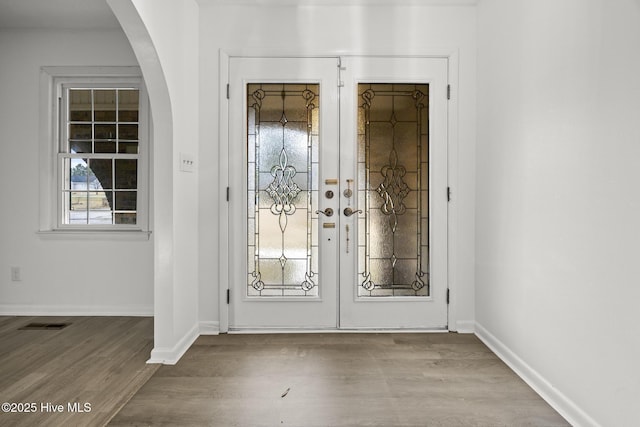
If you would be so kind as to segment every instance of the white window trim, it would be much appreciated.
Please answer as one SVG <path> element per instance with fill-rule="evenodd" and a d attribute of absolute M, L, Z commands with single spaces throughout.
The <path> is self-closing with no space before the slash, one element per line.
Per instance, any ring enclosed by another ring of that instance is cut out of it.
<path fill-rule="evenodd" d="M 150 234 L 150 171 L 151 155 L 149 102 L 140 67 L 42 67 L 40 77 L 39 172 L 39 197 L 40 201 L 38 234 L 43 238 L 88 239 L 116 238 L 121 239 L 148 239 Z M 59 189 L 58 145 L 60 136 L 60 117 L 61 113 L 59 99 L 62 93 L 62 84 L 86 84 L 139 85 L 141 102 L 140 113 L 139 147 L 140 153 L 138 187 L 138 213 L 136 226 L 63 226 L 59 225 L 59 216 L 61 211 Z"/>

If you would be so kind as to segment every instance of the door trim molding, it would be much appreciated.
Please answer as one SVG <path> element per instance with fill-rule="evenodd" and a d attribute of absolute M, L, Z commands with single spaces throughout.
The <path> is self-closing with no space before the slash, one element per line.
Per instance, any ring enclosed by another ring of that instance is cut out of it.
<path fill-rule="evenodd" d="M 469 320 L 458 318 L 458 292 L 457 280 L 459 268 L 457 254 L 459 249 L 458 240 L 458 209 L 457 205 L 458 183 L 458 154 L 459 146 L 458 141 L 459 135 L 458 100 L 459 54 L 457 50 L 448 55 L 448 71 L 449 97 L 447 107 L 447 141 L 448 151 L 447 156 L 448 166 L 448 188 L 454 191 L 447 205 L 448 209 L 447 215 L 448 239 L 447 245 L 448 279 L 448 287 L 450 294 L 448 310 L 448 325 L 450 331 L 458 331 L 459 320 Z"/>
<path fill-rule="evenodd" d="M 229 185 L 229 148 L 228 144 L 229 138 L 229 99 L 225 96 L 229 79 L 230 55 L 221 50 L 219 54 L 219 89 L 218 93 L 219 105 L 219 113 L 218 122 L 219 126 L 218 153 L 218 169 L 219 173 L 218 180 L 219 188 L 218 195 L 229 194 L 228 198 L 234 197 L 231 191 L 227 192 Z M 218 226 L 219 230 L 218 250 L 219 256 L 219 331 L 223 333 L 229 330 L 229 306 L 227 298 L 227 292 L 230 288 L 229 277 L 229 201 L 220 199 L 219 220 Z"/>
<path fill-rule="evenodd" d="M 229 101 L 226 96 L 229 77 L 229 66 L 231 57 L 268 57 L 315 58 L 364 57 L 368 56 L 398 58 L 407 57 L 446 58 L 448 62 L 448 83 L 451 88 L 451 95 L 447 107 L 448 186 L 453 190 L 453 196 L 448 204 L 447 220 L 448 250 L 447 256 L 448 286 L 451 296 L 448 308 L 448 331 L 457 331 L 460 321 L 469 319 L 458 319 L 457 279 L 459 270 L 457 253 L 459 249 L 458 244 L 458 213 L 457 202 L 458 176 L 458 137 L 459 133 L 458 100 L 459 56 L 459 48 L 436 47 L 423 49 L 410 49 L 404 52 L 366 51 L 353 52 L 345 51 L 330 51 L 314 52 L 295 50 L 246 48 L 232 49 L 219 49 L 219 74 L 218 91 L 219 107 L 218 122 L 219 126 L 218 145 L 218 194 L 221 195 L 218 226 L 219 230 L 219 273 L 218 277 L 219 311 L 219 329 L 221 333 L 229 332 L 229 306 L 227 302 L 227 290 L 230 286 L 229 279 L 229 203 L 224 197 L 229 185 Z M 232 188 L 229 197 L 237 197 Z"/>

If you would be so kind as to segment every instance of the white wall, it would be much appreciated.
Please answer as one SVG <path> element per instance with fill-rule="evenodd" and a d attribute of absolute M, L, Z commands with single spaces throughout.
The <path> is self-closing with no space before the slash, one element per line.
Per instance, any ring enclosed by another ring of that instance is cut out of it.
<path fill-rule="evenodd" d="M 0 314 L 152 314 L 153 284 L 152 280 L 153 254 L 152 241 L 44 239 L 35 233 L 39 230 L 39 101 L 40 66 L 138 65 L 124 34 L 119 31 L 55 31 L 7 30 L 0 33 L 0 126 L 2 130 L 0 164 L 0 193 L 2 197 L 0 213 Z M 10 266 L 21 267 L 22 282 L 10 282 Z"/>
<path fill-rule="evenodd" d="M 540 1 L 481 0 L 478 9 L 478 112 L 476 262 L 476 316 L 481 336 L 513 359 L 518 360 L 525 374 L 529 375 L 575 425 L 632 426 L 640 421 L 640 309 L 640 245 L 640 69 L 640 3 L 636 0 L 544 0 Z"/>
<path fill-rule="evenodd" d="M 323 6 L 311 0 L 308 5 L 296 6 L 286 1 L 273 1 L 268 7 L 260 2 L 252 5 L 200 0 L 201 63 L 200 86 L 201 91 L 200 204 L 200 319 L 218 321 L 218 232 L 216 227 L 222 195 L 218 193 L 218 129 L 216 124 L 218 113 L 219 82 L 219 49 L 238 53 L 242 49 L 268 53 L 319 54 L 425 54 L 446 50 L 459 52 L 459 82 L 454 82 L 459 100 L 459 151 L 458 158 L 459 176 L 454 195 L 459 215 L 454 224 L 457 251 L 453 256 L 452 275 L 457 291 L 454 295 L 458 319 L 465 325 L 472 323 L 474 316 L 473 291 L 474 185 L 475 143 L 476 15 L 474 6 L 410 6 L 404 2 L 394 7 L 380 5 L 365 7 L 354 5 L 343 6 L 337 5 Z"/>

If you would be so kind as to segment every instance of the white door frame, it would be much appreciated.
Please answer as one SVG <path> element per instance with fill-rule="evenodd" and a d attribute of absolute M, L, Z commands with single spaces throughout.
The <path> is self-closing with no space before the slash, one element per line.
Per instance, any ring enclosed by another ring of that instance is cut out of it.
<path fill-rule="evenodd" d="M 292 57 L 296 58 L 319 57 L 369 56 L 444 58 L 448 59 L 448 81 L 450 89 L 450 97 L 447 107 L 448 127 L 447 131 L 448 171 L 448 185 L 455 196 L 458 183 L 458 98 L 457 94 L 458 82 L 458 49 L 431 49 L 427 51 L 385 54 L 384 52 L 360 52 L 356 53 L 338 52 L 322 52 L 315 54 L 308 52 L 283 51 L 266 49 L 245 49 L 225 50 L 221 49 L 219 53 L 219 142 L 218 146 L 219 174 L 218 178 L 220 199 L 219 218 L 219 281 L 219 310 L 220 332 L 224 333 L 229 331 L 229 307 L 227 303 L 227 295 L 230 288 L 229 275 L 229 206 L 227 202 L 227 190 L 229 186 L 229 105 L 227 97 L 227 90 L 229 78 L 229 58 L 234 57 Z M 447 215 L 448 231 L 448 287 L 451 296 L 448 309 L 448 329 L 455 332 L 457 323 L 457 300 L 456 296 L 457 286 L 457 234 L 458 216 L 456 199 L 454 195 L 449 202 Z"/>

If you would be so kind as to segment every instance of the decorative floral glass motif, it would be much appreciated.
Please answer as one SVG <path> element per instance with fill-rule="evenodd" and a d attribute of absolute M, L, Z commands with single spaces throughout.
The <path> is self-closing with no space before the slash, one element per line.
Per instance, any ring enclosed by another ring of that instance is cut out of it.
<path fill-rule="evenodd" d="M 358 133 L 358 188 L 359 206 L 363 206 L 363 213 L 359 214 L 358 259 L 358 297 L 430 296 L 429 279 L 428 161 L 429 147 L 428 102 L 429 84 L 359 84 Z"/>
<path fill-rule="evenodd" d="M 318 126 L 319 88 L 317 84 L 292 84 L 288 83 L 272 84 L 251 83 L 247 85 L 247 98 L 248 210 L 247 214 L 248 236 L 248 268 L 247 297 L 318 297 L 318 219 L 312 207 L 318 199 Z"/>

